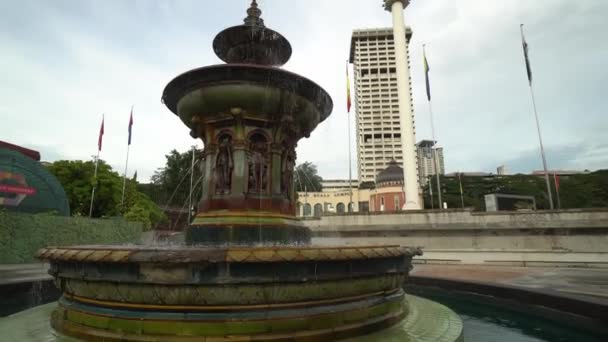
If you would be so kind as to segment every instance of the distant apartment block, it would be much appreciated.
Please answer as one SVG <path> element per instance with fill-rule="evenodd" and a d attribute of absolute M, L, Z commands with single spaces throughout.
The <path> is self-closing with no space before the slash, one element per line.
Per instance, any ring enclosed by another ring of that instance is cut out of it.
<path fill-rule="evenodd" d="M 436 175 L 435 163 L 433 159 L 433 150 L 434 142 L 431 140 L 422 140 L 416 144 L 417 150 L 417 157 L 419 181 L 420 185 L 426 185 L 430 177 Z M 437 165 L 440 175 L 445 175 L 443 148 L 439 147 L 435 149 L 437 156 Z"/>

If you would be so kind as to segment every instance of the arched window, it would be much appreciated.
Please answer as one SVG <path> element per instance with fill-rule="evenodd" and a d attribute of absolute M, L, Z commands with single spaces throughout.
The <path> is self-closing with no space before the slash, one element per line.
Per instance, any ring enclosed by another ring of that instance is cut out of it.
<path fill-rule="evenodd" d="M 310 204 L 307 203 L 304 205 L 303 216 L 307 217 L 311 216 L 312 208 Z"/>
<path fill-rule="evenodd" d="M 315 217 L 319 217 L 321 216 L 323 211 L 322 206 L 323 205 L 319 204 L 320 203 L 314 205 L 314 215 Z"/>
<path fill-rule="evenodd" d="M 345 211 L 345 207 L 344 203 L 341 203 L 341 202 L 337 204 L 336 209 L 337 213 L 344 213 Z"/>

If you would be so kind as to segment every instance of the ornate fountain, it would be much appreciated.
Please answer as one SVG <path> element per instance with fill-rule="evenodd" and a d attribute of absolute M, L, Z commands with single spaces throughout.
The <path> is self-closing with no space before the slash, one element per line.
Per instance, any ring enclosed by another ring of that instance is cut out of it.
<path fill-rule="evenodd" d="M 213 43 L 214 52 L 227 63 L 194 69 L 178 76 L 165 87 L 162 100 L 190 128 L 192 136 L 204 142 L 204 186 L 198 214 L 186 232 L 186 246 L 89 246 L 49 247 L 39 251 L 38 257 L 49 262 L 56 284 L 63 293 L 51 317 L 51 326 L 60 334 L 88 340 L 161 341 L 322 341 L 362 335 L 394 325 L 408 315 L 410 309 L 402 288 L 410 270 L 412 257 L 420 253 L 420 249 L 396 246 L 323 247 L 310 245 L 310 231 L 296 219 L 293 174 L 298 140 L 309 135 L 318 124 L 329 116 L 333 105 L 330 96 L 319 86 L 306 78 L 279 68 L 291 55 L 290 43 L 278 33 L 265 27 L 257 5 L 253 0 L 244 24 L 226 29 L 217 35 Z"/>

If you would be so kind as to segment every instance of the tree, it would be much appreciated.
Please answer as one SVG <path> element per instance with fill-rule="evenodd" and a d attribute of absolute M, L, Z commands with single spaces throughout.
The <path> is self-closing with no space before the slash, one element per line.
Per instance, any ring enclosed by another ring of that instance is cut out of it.
<path fill-rule="evenodd" d="M 307 161 L 295 167 L 294 179 L 296 191 L 301 192 L 307 191 L 312 192 L 320 192 L 322 189 L 322 185 L 321 183 L 323 179 L 318 175 L 317 166 Z"/>
<path fill-rule="evenodd" d="M 516 174 L 518 175 L 481 177 L 467 176 L 461 177 L 465 207 L 471 207 L 477 210 L 485 210 L 484 195 L 494 193 L 534 196 L 536 200 L 538 209 L 550 209 L 545 180 L 543 175 L 530 175 Z M 560 186 L 559 192 L 562 208 L 589 208 L 608 207 L 608 170 L 602 170 L 586 174 L 562 175 L 559 182 Z M 457 177 L 449 177 L 441 176 L 441 181 L 443 200 L 448 203 L 448 208 L 460 208 L 460 186 Z M 425 208 L 431 208 L 429 187 L 428 183 L 423 189 Z M 551 187 L 555 202 L 557 197 L 553 178 L 552 176 Z M 434 201 L 433 206 L 437 209 L 435 184 L 433 179 Z"/>
<path fill-rule="evenodd" d="M 158 223 L 163 222 L 167 220 L 165 213 L 145 194 L 137 190 L 138 186 L 135 175 L 133 179 L 127 180 L 125 190 L 125 196 L 124 203 L 120 210 L 123 214 L 124 218 L 130 221 L 137 221 L 142 223 L 145 229 L 151 228 Z"/>
<path fill-rule="evenodd" d="M 166 159 L 166 163 L 164 167 L 157 170 L 153 176 L 151 184 L 142 184 L 139 189 L 150 197 L 153 201 L 162 206 L 169 206 L 182 207 L 188 203 L 190 190 L 190 171 L 192 164 L 192 150 L 181 153 L 174 149 L 169 154 L 165 155 Z M 193 190 L 193 203 L 197 203 L 200 200 L 202 192 L 200 190 L 202 186 L 202 172 L 199 163 L 203 156 L 202 150 L 195 150 L 194 182 L 197 186 Z"/>
<path fill-rule="evenodd" d="M 105 161 L 99 160 L 96 180 L 94 176 L 95 165 L 94 161 L 68 160 L 61 160 L 53 163 L 48 166 L 48 170 L 56 176 L 64 188 L 69 202 L 72 215 L 79 216 L 88 216 L 89 212 L 92 188 L 95 183 L 97 183 L 92 214 L 93 217 L 110 216 L 114 216 L 119 214 L 119 208 L 122 186 L 122 179 Z"/>
<path fill-rule="evenodd" d="M 74 161 L 63 160 L 54 162 L 48 166 L 49 171 L 55 175 L 63 186 L 69 201 L 72 215 L 77 216 L 88 216 L 93 185 L 97 184 L 93 206 L 92 217 L 109 217 L 123 214 L 126 219 L 143 223 L 146 229 L 167 218 L 164 214 L 149 197 L 137 190 L 137 183 L 135 179 L 127 180 L 125 190 L 125 200 L 121 206 L 122 187 L 123 181 L 119 174 L 113 171 L 111 167 L 103 160 L 99 160 L 97 178 L 94 177 L 95 162 L 91 161 L 74 160 Z"/>

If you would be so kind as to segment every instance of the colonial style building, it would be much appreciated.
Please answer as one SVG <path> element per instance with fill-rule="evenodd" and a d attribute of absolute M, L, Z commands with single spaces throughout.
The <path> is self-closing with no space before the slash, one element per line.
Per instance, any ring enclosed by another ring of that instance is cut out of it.
<path fill-rule="evenodd" d="M 387 212 L 401 210 L 403 204 L 405 199 L 403 188 L 403 171 L 396 161 L 392 160 L 387 167 L 379 172 L 375 178 L 375 188 L 371 189 L 352 188 L 352 195 L 353 202 L 350 204 L 353 212 Z M 340 214 L 348 212 L 348 208 L 351 190 L 347 187 L 331 187 L 325 188 L 320 192 L 298 192 L 297 209 L 297 216 L 304 217 L 317 217 L 327 214 Z M 336 180 L 332 180 L 330 184 L 338 184 L 343 182 Z"/>

